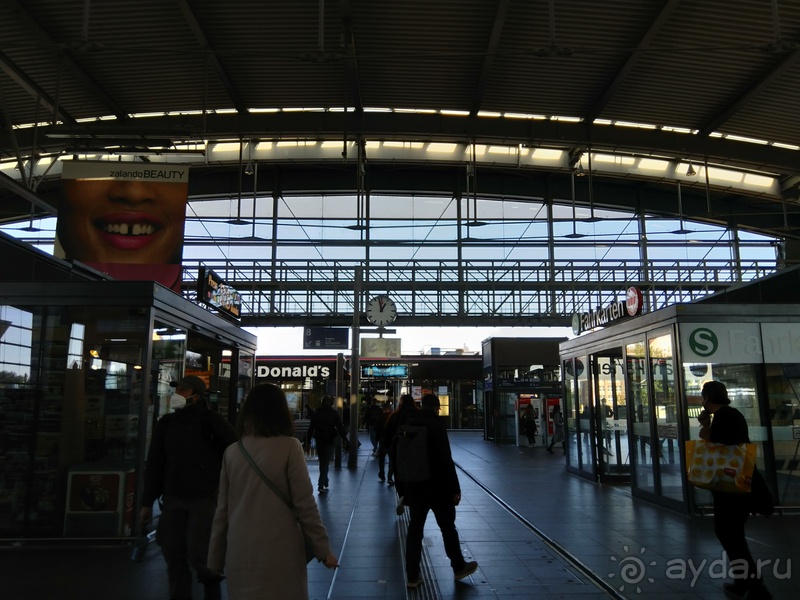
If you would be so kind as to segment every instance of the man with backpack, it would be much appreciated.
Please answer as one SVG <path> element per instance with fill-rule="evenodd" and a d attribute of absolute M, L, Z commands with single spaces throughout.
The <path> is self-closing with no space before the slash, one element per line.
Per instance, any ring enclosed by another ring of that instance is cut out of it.
<path fill-rule="evenodd" d="M 337 433 L 341 436 L 343 443 L 343 449 L 347 450 L 348 445 L 346 431 L 337 412 L 333 407 L 334 398 L 330 393 L 322 397 L 321 405 L 312 416 L 309 426 L 308 439 L 314 438 L 319 462 L 318 493 L 322 494 L 328 491 L 329 482 L 328 475 L 329 464 L 334 452 L 334 444 Z"/>
<path fill-rule="evenodd" d="M 461 580 L 475 572 L 478 566 L 476 561 L 466 562 L 461 552 L 458 534 L 455 526 L 456 512 L 455 508 L 461 501 L 461 491 L 444 423 L 438 417 L 440 405 L 438 397 L 433 394 L 425 394 L 421 401 L 422 409 L 397 430 L 396 455 L 396 479 L 405 478 L 404 485 L 405 503 L 409 508 L 410 521 L 408 528 L 406 555 L 407 587 L 413 589 L 421 585 L 423 580 L 420 573 L 423 533 L 428 512 L 432 510 L 442 534 L 445 550 L 453 568 L 455 580 Z"/>
<path fill-rule="evenodd" d="M 221 596 L 220 582 L 222 578 L 209 570 L 206 563 L 212 523 L 215 515 L 222 457 L 226 448 L 237 440 L 236 431 L 222 416 L 210 410 L 205 399 L 206 383 L 197 376 L 189 375 L 178 381 L 172 405 L 179 403 L 179 397 L 186 400 L 186 405 L 178 410 L 162 417 L 157 423 L 150 445 L 146 467 L 142 507 L 138 521 L 140 529 L 152 521 L 152 506 L 154 501 L 163 495 L 163 506 L 156 533 L 156 538 L 168 567 L 169 600 L 185 600 L 192 598 L 192 583 L 190 565 L 196 570 L 198 581 L 204 585 L 205 600 L 219 600 Z"/>

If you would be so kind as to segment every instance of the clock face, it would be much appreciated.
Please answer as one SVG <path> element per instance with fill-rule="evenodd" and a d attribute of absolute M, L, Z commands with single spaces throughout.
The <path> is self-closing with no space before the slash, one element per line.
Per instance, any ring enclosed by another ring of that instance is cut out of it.
<path fill-rule="evenodd" d="M 384 326 L 390 324 L 395 321 L 397 315 L 395 303 L 387 296 L 378 296 L 371 299 L 367 304 L 366 313 L 367 320 L 371 323 L 380 326 Z"/>

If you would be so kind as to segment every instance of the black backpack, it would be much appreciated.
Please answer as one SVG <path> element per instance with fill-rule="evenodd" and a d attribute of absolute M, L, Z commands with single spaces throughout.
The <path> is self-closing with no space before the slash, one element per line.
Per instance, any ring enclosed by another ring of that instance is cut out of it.
<path fill-rule="evenodd" d="M 198 410 L 192 414 L 180 414 L 168 415 L 169 421 L 165 442 L 167 457 L 167 480 L 165 484 L 166 490 L 180 497 L 193 498 L 213 493 L 218 489 L 223 451 L 220 441 L 215 438 L 210 420 L 214 417 L 206 410 Z"/>
<path fill-rule="evenodd" d="M 426 426 L 416 425 L 411 422 L 398 427 L 395 439 L 395 476 L 397 480 L 404 482 L 420 482 L 430 479 L 431 474 L 427 440 L 428 432 Z"/>

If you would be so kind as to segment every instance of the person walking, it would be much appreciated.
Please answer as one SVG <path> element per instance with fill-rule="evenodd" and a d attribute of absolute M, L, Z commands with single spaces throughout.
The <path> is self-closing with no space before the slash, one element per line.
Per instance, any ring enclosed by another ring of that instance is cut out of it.
<path fill-rule="evenodd" d="M 445 426 L 438 415 L 440 408 L 439 397 L 433 394 L 425 394 L 421 400 L 422 408 L 408 421 L 408 425 L 423 426 L 427 431 L 427 443 L 430 478 L 424 481 L 405 483 L 405 502 L 409 507 L 409 522 L 406 547 L 406 571 L 408 588 L 417 588 L 423 581 L 420 570 L 423 534 L 428 512 L 432 511 L 442 534 L 445 550 L 454 573 L 455 580 L 461 580 L 475 572 L 479 566 L 476 561 L 466 562 L 461 552 L 458 533 L 455 526 L 456 508 L 461 500 L 461 491 Z"/>
<path fill-rule="evenodd" d="M 529 447 L 535 447 L 535 442 L 537 431 L 536 418 L 531 404 L 528 404 L 526 408 L 523 412 L 520 418 L 524 434 L 526 435 L 528 441 Z"/>
<path fill-rule="evenodd" d="M 328 394 L 322 397 L 321 405 L 314 413 L 310 421 L 307 440 L 314 438 L 316 445 L 316 449 L 319 461 L 318 493 L 326 493 L 329 485 L 328 473 L 330 460 L 332 459 L 334 451 L 334 444 L 337 433 L 341 436 L 343 443 L 343 448 L 347 450 L 347 434 L 340 418 L 333 406 L 335 400 L 332 395 Z"/>
<path fill-rule="evenodd" d="M 152 521 L 152 506 L 154 501 L 163 495 L 163 506 L 156 532 L 156 541 L 160 545 L 167 567 L 170 600 L 187 600 L 192 598 L 192 577 L 190 566 L 195 570 L 198 581 L 204 585 L 205 600 L 217 600 L 221 599 L 220 578 L 207 567 L 207 555 L 213 519 L 216 508 L 222 458 L 226 448 L 237 440 L 237 432 L 222 416 L 209 410 L 205 399 L 206 383 L 197 376 L 189 375 L 177 382 L 175 395 L 185 399 L 186 406 L 164 416 L 157 422 L 150 446 L 146 466 L 142 506 L 138 521 L 140 529 Z M 175 407 L 180 401 L 175 397 L 170 404 Z"/>
<path fill-rule="evenodd" d="M 415 415 L 418 409 L 412 396 L 408 394 L 401 395 L 398 408 L 388 417 L 384 435 L 384 443 L 389 455 L 389 476 L 387 483 L 391 486 L 396 484 L 392 478 L 392 474 L 396 473 L 395 463 L 394 440 L 399 426 L 406 423 L 409 419 Z M 399 499 L 396 511 L 398 515 L 402 515 L 404 511 L 403 486 L 402 482 L 398 482 L 396 489 Z"/>
<path fill-rule="evenodd" d="M 378 441 L 378 451 L 379 479 L 383 482 L 385 479 L 384 467 L 387 453 L 387 449 L 385 441 L 385 435 L 386 425 L 391 412 L 391 405 L 387 402 L 383 404 L 381 415 L 377 417 L 375 425 L 375 430 Z M 392 469 L 393 465 L 390 460 L 389 467 L 389 482 L 393 484 L 393 473 Z"/>
<path fill-rule="evenodd" d="M 564 428 L 564 423 L 563 416 L 561 412 L 560 405 L 556 404 L 553 408 L 552 417 L 554 429 L 550 444 L 548 445 L 547 450 L 549 453 L 554 454 L 553 449 L 555 443 L 560 442 L 566 455 Z"/>
<path fill-rule="evenodd" d="M 364 414 L 364 426 L 366 431 L 367 429 L 372 445 L 372 456 L 377 456 L 378 448 L 378 440 L 377 433 L 375 429 L 375 425 L 378 418 L 383 412 L 382 408 L 378 404 L 377 398 L 372 397 L 370 401 L 370 405 L 366 410 Z"/>
<path fill-rule="evenodd" d="M 715 533 L 728 557 L 731 567 L 731 572 L 740 571 L 740 576 L 731 583 L 722 584 L 725 591 L 735 597 L 751 600 L 770 600 L 772 596 L 763 583 L 760 572 L 749 550 L 744 527 L 752 508 L 752 494 L 741 494 L 713 491 L 714 527 Z M 707 381 L 703 386 L 701 391 L 703 410 L 697 419 L 701 426 L 699 437 L 714 443 L 728 445 L 736 445 L 750 442 L 747 421 L 741 413 L 730 405 L 726 386 L 719 381 Z M 742 568 L 733 569 L 733 562 L 746 563 L 746 571 L 742 573 Z"/>
<path fill-rule="evenodd" d="M 219 481 L 219 497 L 213 524 L 208 554 L 208 565 L 212 572 L 226 575 L 229 600 L 270 599 L 309 599 L 304 535 L 308 538 L 315 557 L 330 569 L 338 566 L 338 560 L 331 550 L 329 538 L 318 511 L 301 444 L 294 436 L 294 423 L 283 391 L 271 384 L 260 384 L 251 389 L 239 414 L 236 427 L 242 441 L 229 447 L 224 455 Z M 258 469 L 285 497 L 291 499 L 292 508 L 265 482 L 249 461 L 248 456 Z"/>

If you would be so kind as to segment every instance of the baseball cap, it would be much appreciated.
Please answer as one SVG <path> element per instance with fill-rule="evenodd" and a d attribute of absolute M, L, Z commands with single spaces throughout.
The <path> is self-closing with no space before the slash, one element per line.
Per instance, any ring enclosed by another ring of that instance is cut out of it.
<path fill-rule="evenodd" d="M 204 397 L 207 390 L 206 384 L 200 377 L 193 375 L 187 375 L 177 382 L 173 382 L 171 385 L 175 387 L 180 387 L 186 389 L 190 389 Z"/>

